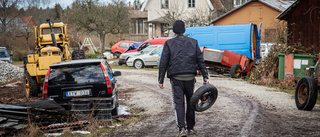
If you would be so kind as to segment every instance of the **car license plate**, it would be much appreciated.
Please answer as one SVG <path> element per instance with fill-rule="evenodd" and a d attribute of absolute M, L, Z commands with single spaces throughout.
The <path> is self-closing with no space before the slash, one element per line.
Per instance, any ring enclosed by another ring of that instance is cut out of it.
<path fill-rule="evenodd" d="M 91 95 L 91 90 L 89 89 L 85 89 L 87 90 L 83 90 L 71 91 L 66 92 L 66 97 L 74 97 L 87 95 Z"/>

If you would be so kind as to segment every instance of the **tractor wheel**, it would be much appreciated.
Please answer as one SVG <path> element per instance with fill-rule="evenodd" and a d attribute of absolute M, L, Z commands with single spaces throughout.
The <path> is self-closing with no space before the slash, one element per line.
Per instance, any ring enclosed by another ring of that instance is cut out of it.
<path fill-rule="evenodd" d="M 137 69 L 140 69 L 144 67 L 144 64 L 142 60 L 138 59 L 139 60 L 135 60 L 133 65 L 135 65 L 133 66 Z"/>
<path fill-rule="evenodd" d="M 86 59 L 85 58 L 85 54 L 84 50 L 78 49 L 80 50 L 74 50 L 72 53 L 72 60 Z"/>
<path fill-rule="evenodd" d="M 30 76 L 28 72 L 26 71 L 25 70 L 24 77 L 25 83 L 24 81 L 25 89 L 26 97 L 28 98 L 30 97 L 34 97 L 38 96 L 39 91 L 40 93 L 40 88 L 39 88 L 35 77 Z"/>
<path fill-rule="evenodd" d="M 295 92 L 295 100 L 297 108 L 301 110 L 308 110 L 308 111 L 312 110 L 315 105 L 317 98 L 318 94 L 317 85 L 317 81 L 311 77 L 309 77 L 308 76 L 300 79 L 297 85 Z"/>
<path fill-rule="evenodd" d="M 216 100 L 218 95 L 218 91 L 217 91 L 216 87 L 210 84 L 206 84 L 197 89 L 194 93 L 191 98 L 190 104 L 192 109 L 198 112 L 200 112 L 204 111 L 208 109 L 214 104 Z"/>
<path fill-rule="evenodd" d="M 242 69 L 241 65 L 237 63 L 236 63 L 234 64 L 233 64 L 230 70 L 230 74 L 231 78 L 237 78 L 241 77 L 241 73 Z"/>

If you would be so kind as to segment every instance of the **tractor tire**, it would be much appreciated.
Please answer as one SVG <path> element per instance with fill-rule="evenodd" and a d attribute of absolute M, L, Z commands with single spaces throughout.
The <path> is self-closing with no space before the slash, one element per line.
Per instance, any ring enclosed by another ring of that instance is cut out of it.
<path fill-rule="evenodd" d="M 230 74 L 231 78 L 237 78 L 241 77 L 241 73 L 240 73 L 242 70 L 242 68 L 240 64 L 236 63 L 232 65 L 230 69 Z"/>
<path fill-rule="evenodd" d="M 318 93 L 317 84 L 318 82 L 314 79 L 311 77 L 308 76 L 306 77 L 301 78 L 297 84 L 297 86 L 295 92 L 295 99 L 296 105 L 299 110 L 304 110 L 311 111 L 315 105 L 317 100 Z"/>
<path fill-rule="evenodd" d="M 30 75 L 26 70 L 24 73 L 24 79 L 25 83 L 24 81 L 25 93 L 27 98 L 31 97 L 35 97 L 38 96 L 39 91 L 40 93 L 40 87 L 39 89 L 38 84 L 36 78 L 31 76 Z"/>
<path fill-rule="evenodd" d="M 136 69 L 140 69 L 144 67 L 144 64 L 142 60 L 138 59 L 136 60 L 135 60 L 133 65 Z"/>
<path fill-rule="evenodd" d="M 78 49 L 80 50 L 74 50 L 72 53 L 72 60 L 86 59 L 85 58 L 85 54 L 84 50 Z"/>
<path fill-rule="evenodd" d="M 210 84 L 206 84 L 197 89 L 194 93 L 191 98 L 190 104 L 192 109 L 198 112 L 200 112 L 204 111 L 208 109 L 214 104 L 216 100 L 218 95 L 218 91 L 217 91 L 216 87 Z"/>

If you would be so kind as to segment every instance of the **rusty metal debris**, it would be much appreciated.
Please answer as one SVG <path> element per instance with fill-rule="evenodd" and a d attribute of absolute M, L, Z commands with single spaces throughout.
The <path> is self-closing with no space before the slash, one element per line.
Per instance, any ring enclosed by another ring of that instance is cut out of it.
<path fill-rule="evenodd" d="M 56 124 L 40 127 L 38 128 L 43 131 L 48 133 L 53 132 L 61 131 L 66 128 L 74 129 L 78 129 L 83 127 L 91 123 L 88 121 L 75 121 L 77 122 L 65 123 Z"/>
<path fill-rule="evenodd" d="M 0 135 L 10 135 L 14 133 L 15 131 L 28 127 L 29 122 L 33 123 L 37 123 L 39 125 L 48 125 L 54 123 L 67 121 L 68 119 L 68 113 L 63 109 L 56 103 L 51 99 L 43 99 L 45 100 L 41 100 L 25 102 L 12 104 L 0 104 Z"/>
<path fill-rule="evenodd" d="M 89 119 L 81 121 L 76 121 L 78 120 L 72 117 L 77 116 L 73 113 L 69 113 L 72 111 L 67 111 L 53 100 L 49 98 L 33 101 L 24 102 L 8 104 L 0 104 L 0 136 L 15 135 L 16 131 L 29 127 L 30 123 L 35 124 L 38 128 L 44 132 L 49 133 L 55 132 L 62 131 L 66 128 L 73 130 L 79 129 L 84 127 L 91 123 L 90 122 Z M 95 117 L 97 121 L 103 123 L 107 122 L 111 122 L 110 118 L 100 119 L 100 117 Z M 129 117 L 133 115 L 120 115 L 112 116 L 112 119 L 119 121 L 119 117 Z M 109 116 L 111 117 L 111 112 Z"/>

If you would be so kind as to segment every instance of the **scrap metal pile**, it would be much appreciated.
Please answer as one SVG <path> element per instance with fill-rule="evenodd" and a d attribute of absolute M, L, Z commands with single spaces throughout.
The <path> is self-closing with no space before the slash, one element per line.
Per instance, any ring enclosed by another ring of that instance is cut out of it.
<path fill-rule="evenodd" d="M 24 72 L 23 68 L 18 67 L 6 62 L 0 61 L 0 84 L 7 83 L 20 79 L 24 78 L 23 77 L 23 72 Z"/>
<path fill-rule="evenodd" d="M 46 126 L 53 123 L 59 123 L 68 121 L 68 113 L 56 103 L 52 100 L 50 99 L 46 99 L 44 100 L 32 101 L 13 104 L 0 104 L 0 136 L 7 135 L 12 135 L 15 131 L 28 127 L 28 125 L 33 123 L 37 123 L 37 125 Z"/>

